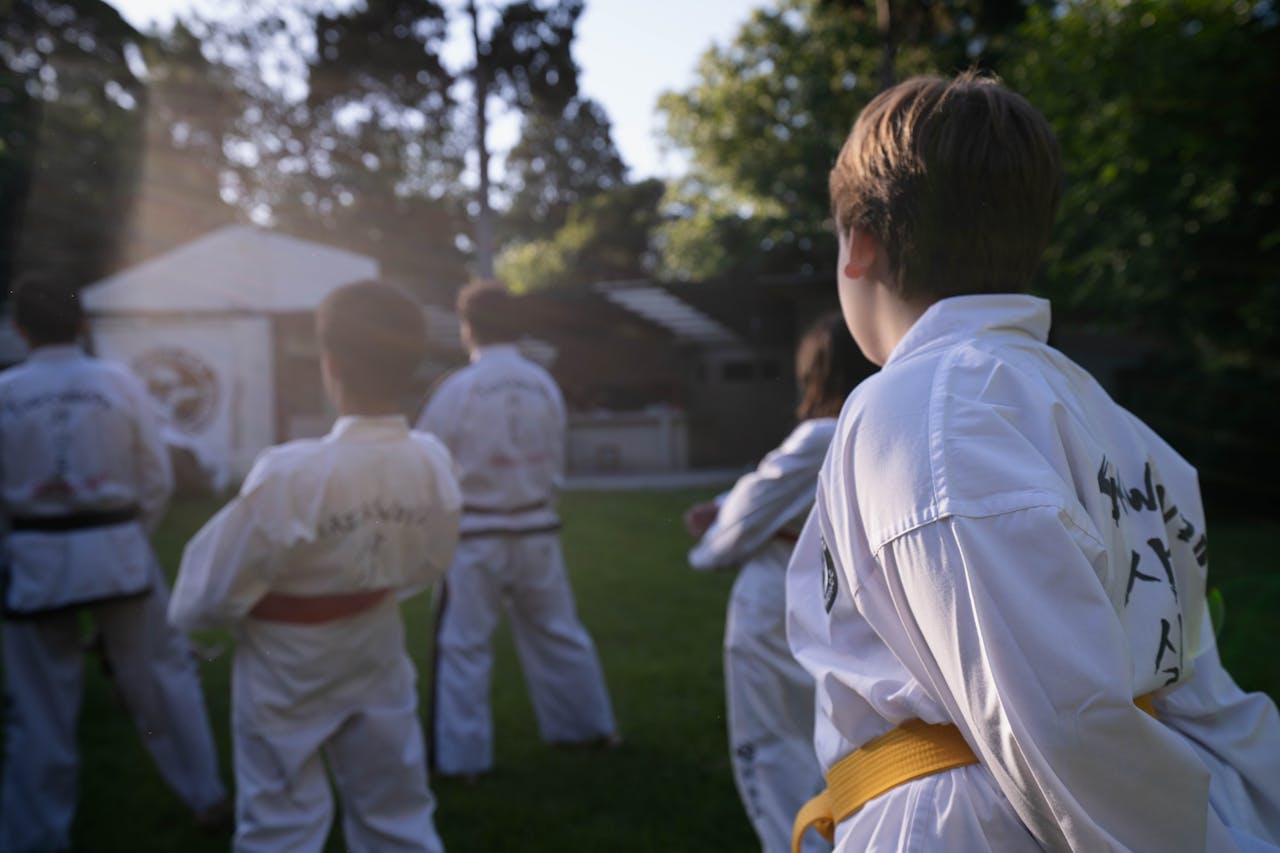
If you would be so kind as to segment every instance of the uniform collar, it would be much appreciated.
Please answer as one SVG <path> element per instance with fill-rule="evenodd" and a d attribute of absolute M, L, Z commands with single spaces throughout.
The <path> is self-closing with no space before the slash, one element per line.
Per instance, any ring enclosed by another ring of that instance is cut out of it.
<path fill-rule="evenodd" d="M 516 344 L 512 343 L 501 343 L 499 344 L 491 344 L 475 347 L 472 351 L 470 357 L 471 362 L 474 363 L 482 359 L 497 356 L 519 356 L 519 350 Z"/>
<path fill-rule="evenodd" d="M 978 294 L 945 298 L 931 305 L 912 326 L 896 346 L 885 363 L 885 367 L 919 353 L 992 334 L 1014 334 L 1029 337 L 1043 342 L 1047 340 L 1051 318 L 1050 303 L 1044 299 L 1024 294 Z"/>
<path fill-rule="evenodd" d="M 406 436 L 409 430 L 407 419 L 402 414 L 381 416 L 365 416 L 351 415 L 339 417 L 324 439 L 328 441 L 345 440 L 381 440 Z"/>
<path fill-rule="evenodd" d="M 81 359 L 87 356 L 78 344 L 54 344 L 52 345 L 42 345 L 31 350 L 27 357 L 27 361 L 39 363 L 55 363 Z"/>

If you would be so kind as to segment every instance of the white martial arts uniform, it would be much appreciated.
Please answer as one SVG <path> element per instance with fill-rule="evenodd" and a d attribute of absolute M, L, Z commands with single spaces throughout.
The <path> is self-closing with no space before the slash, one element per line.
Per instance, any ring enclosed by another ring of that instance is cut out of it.
<path fill-rule="evenodd" d="M 765 853 L 784 853 L 790 849 L 792 821 L 802 805 L 825 785 L 813 751 L 814 681 L 790 653 L 785 634 L 785 571 L 799 525 L 813 504 L 818 473 L 835 429 L 835 418 L 805 420 L 750 473 L 742 477 L 720 501 L 716 519 L 689 554 L 690 566 L 700 570 L 740 567 L 729 602 L 724 641 L 724 660 L 730 751 L 736 786 Z M 829 849 L 814 832 L 805 842 L 811 850 Z"/>
<path fill-rule="evenodd" d="M 505 602 L 542 738 L 553 743 L 585 742 L 612 735 L 616 728 L 603 673 L 592 640 L 578 617 L 561 554 L 555 498 L 563 479 L 566 417 L 560 391 L 546 370 L 522 357 L 513 344 L 476 348 L 471 364 L 444 380 L 424 411 L 418 426 L 439 436 L 455 456 L 464 497 L 462 539 L 448 574 L 438 622 L 433 710 L 434 758 L 437 771 L 450 775 L 482 773 L 493 766 L 493 739 L 489 692 L 492 663 L 491 636 Z"/>
<path fill-rule="evenodd" d="M 195 812 L 211 808 L 225 797 L 196 666 L 185 639 L 166 623 L 167 587 L 147 534 L 161 518 L 172 487 L 172 474 L 153 404 L 141 382 L 120 365 L 88 357 L 73 345 L 37 347 L 25 363 L 0 374 L 0 491 L 6 523 L 3 653 L 8 707 L 3 781 L 0 796 L 0 851 L 68 849 L 78 790 L 76 726 L 81 701 L 83 658 L 79 608 L 88 607 L 100 632 L 113 679 L 164 779 Z"/>
<path fill-rule="evenodd" d="M 407 653 L 398 600 L 428 588 L 444 573 L 456 542 L 461 498 L 447 451 L 433 437 L 410 431 L 404 417 L 341 417 L 324 439 L 297 441 L 266 450 L 259 457 L 239 493 L 186 546 L 170 609 L 170 619 L 187 630 L 231 626 L 236 640 L 232 689 L 237 802 L 236 851 L 318 851 L 324 847 L 334 809 L 324 767 L 326 758 L 342 801 L 346 842 L 352 851 L 441 851 L 433 820 L 434 800 L 427 783 L 425 750 L 417 712 L 416 671 Z M 380 590 L 393 591 L 377 605 L 349 616 L 311 624 L 270 621 L 249 614 L 267 593 L 305 598 Z"/>
<path fill-rule="evenodd" d="M 1242 693 L 1221 667 L 1205 607 L 1206 528 L 1195 471 L 1146 426 L 1114 403 L 1091 377 L 1047 344 L 1049 303 L 1023 294 L 947 298 L 931 306 L 900 341 L 879 373 L 857 388 L 845 407 L 819 482 L 817 502 L 788 570 L 788 636 L 795 654 L 817 680 L 816 748 L 823 768 L 902 722 L 955 723 L 982 762 L 905 783 L 872 800 L 836 829 L 837 850 L 1224 850 L 1280 842 L 1280 719 L 1267 696 Z M 1158 721 L 1137 708 L 1133 699 L 1153 692 Z"/>

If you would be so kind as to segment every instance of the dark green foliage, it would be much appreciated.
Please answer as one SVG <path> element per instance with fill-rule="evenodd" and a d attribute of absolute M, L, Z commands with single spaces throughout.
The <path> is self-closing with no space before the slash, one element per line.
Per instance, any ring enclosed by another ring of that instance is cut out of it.
<path fill-rule="evenodd" d="M 137 51 L 144 40 L 113 8 L 98 0 L 8 0 L 0 3 L 0 296 L 7 292 L 10 278 L 25 269 L 53 270 L 79 286 L 109 271 L 115 259 L 134 196 L 146 100 L 141 82 L 130 68 L 127 51 Z"/>
<path fill-rule="evenodd" d="M 650 246 L 651 236 L 660 222 L 659 204 L 664 192 L 663 184 L 654 179 L 595 193 L 568 207 L 566 223 L 549 238 L 510 245 L 499 258 L 498 271 L 501 279 L 519 293 L 548 287 L 581 286 L 598 282 L 641 278 L 649 274 L 654 265 Z"/>
<path fill-rule="evenodd" d="M 1047 115 L 1061 140 L 1068 179 L 1059 222 L 1036 288 L 1053 299 L 1058 326 L 1130 337 L 1146 352 L 1145 361 L 1119 377 L 1117 394 L 1201 468 L 1209 498 L 1245 509 L 1275 508 L 1269 486 L 1280 474 L 1280 455 L 1268 452 L 1266 439 L 1280 429 L 1280 409 L 1272 402 L 1280 388 L 1280 173 L 1273 150 L 1280 128 L 1274 97 L 1280 86 L 1280 16 L 1270 0 L 1088 0 L 1070 3 L 957 2 L 889 3 L 895 76 L 952 72 L 970 64 L 996 71 Z M 669 137 L 693 156 L 694 174 L 672 192 L 676 218 L 662 229 L 660 270 L 669 276 L 698 278 L 833 269 L 835 246 L 827 220 L 826 174 L 857 112 L 878 89 L 885 42 L 875 4 L 858 0 L 783 0 L 776 9 L 757 10 L 729 46 L 706 52 L 694 87 L 662 98 Z"/>
<path fill-rule="evenodd" d="M 613 143 L 608 115 L 600 104 L 588 98 L 575 98 L 558 114 L 548 112 L 550 105 L 541 105 L 526 113 L 519 142 L 508 154 L 505 161 L 504 185 L 511 201 L 501 220 L 502 231 L 510 238 L 526 241 L 547 238 L 564 225 L 574 205 L 592 196 L 618 188 L 625 183 L 626 167 Z"/>
<path fill-rule="evenodd" d="M 1121 397 L 1200 467 L 1211 497 L 1245 506 L 1264 499 L 1280 468 L 1265 442 L 1280 426 L 1280 410 L 1273 402 L 1280 385 L 1280 175 L 1273 149 L 1280 127 L 1274 96 L 1280 89 L 1280 20 L 1269 3 L 1188 0 L 1148 2 L 1096 1 L 1065 6 L 1059 15 L 1033 9 L 1020 33 L 1019 54 L 1006 71 L 1012 85 L 1027 94 L 1052 122 L 1063 147 L 1067 186 L 1055 239 L 1046 258 L 1041 288 L 1053 300 L 1061 322 L 1125 333 L 1151 342 L 1157 355 L 1127 378 Z"/>
<path fill-rule="evenodd" d="M 571 45 L 584 4 L 582 0 L 554 0 L 542 3 L 523 0 L 500 7 L 498 23 L 485 40 L 481 50 L 480 67 L 493 87 L 492 92 L 510 105 L 524 112 L 542 110 L 557 115 L 577 94 L 577 67 L 571 56 Z"/>
<path fill-rule="evenodd" d="M 670 140 L 692 156 L 693 173 L 672 192 L 677 216 L 662 230 L 662 272 L 670 277 L 700 279 L 749 274 L 810 272 L 833 269 L 836 243 L 828 218 L 827 174 L 858 112 L 883 86 L 884 37 L 874 2 L 827 0 L 783 0 L 774 6 L 755 10 L 728 46 L 714 46 L 702 56 L 694 86 L 684 92 L 665 93 L 659 104 Z M 968 2 L 926 3 L 892 3 L 889 32 L 896 77 L 943 72 L 991 61 L 1006 44 L 1008 28 L 1023 14 L 1020 4 Z"/>

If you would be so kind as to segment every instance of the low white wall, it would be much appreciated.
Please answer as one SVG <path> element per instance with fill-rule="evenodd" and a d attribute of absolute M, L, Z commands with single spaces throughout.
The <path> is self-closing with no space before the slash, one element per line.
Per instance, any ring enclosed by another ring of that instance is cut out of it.
<path fill-rule="evenodd" d="M 570 474 L 599 473 L 632 473 L 682 471 L 688 468 L 688 432 L 684 413 L 668 409 L 654 409 L 634 412 L 599 412 L 572 414 L 569 419 L 567 466 Z"/>

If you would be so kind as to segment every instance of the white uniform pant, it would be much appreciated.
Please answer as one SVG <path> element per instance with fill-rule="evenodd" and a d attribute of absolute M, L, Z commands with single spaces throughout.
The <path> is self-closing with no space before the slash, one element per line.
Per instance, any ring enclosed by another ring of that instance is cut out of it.
<path fill-rule="evenodd" d="M 749 560 L 740 570 L 731 594 L 723 643 L 731 759 L 737 789 L 765 853 L 789 852 L 793 819 L 803 804 L 825 786 L 813 747 L 814 681 L 791 655 L 785 635 L 785 566 L 768 559 Z M 806 841 L 806 851 L 831 849 L 813 832 Z"/>
<path fill-rule="evenodd" d="M 505 604 L 542 740 L 557 743 L 588 741 L 615 733 L 616 726 L 603 673 L 592 640 L 578 617 L 565 570 L 558 533 L 487 535 L 462 539 L 448 574 L 436 640 L 436 668 L 433 692 L 433 752 L 438 772 L 449 775 L 481 773 L 493 766 L 493 735 L 489 696 L 492 665 L 491 637 Z"/>
<path fill-rule="evenodd" d="M 83 654 L 79 611 L 70 610 L 33 618 L 6 620 L 3 625 L 3 660 L 8 707 L 3 781 L 0 785 L 0 852 L 70 849 L 70 829 L 76 806 L 79 764 L 75 730 L 82 697 Z M 166 622 L 168 591 L 157 566 L 152 593 L 140 598 L 89 605 L 100 631 L 115 684 L 163 778 L 192 810 L 205 810 L 227 796 L 218 774 L 216 752 L 195 662 L 185 638 Z"/>
<path fill-rule="evenodd" d="M 238 715 L 233 724 L 237 788 L 237 823 L 233 849 L 239 853 L 304 853 L 323 850 L 333 817 L 333 800 L 325 767 L 326 760 L 341 798 L 346 849 L 355 853 L 401 852 L 440 853 L 444 849 L 433 822 L 435 802 L 427 784 L 425 751 L 415 696 L 411 692 L 396 703 L 361 709 L 330 725 L 299 724 L 265 731 Z"/>

